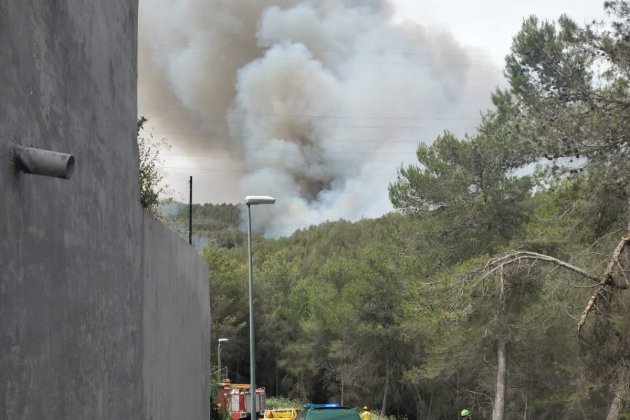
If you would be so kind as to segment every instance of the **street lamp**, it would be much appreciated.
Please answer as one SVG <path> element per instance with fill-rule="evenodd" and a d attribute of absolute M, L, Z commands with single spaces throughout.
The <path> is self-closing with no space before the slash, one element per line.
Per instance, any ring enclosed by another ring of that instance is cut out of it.
<path fill-rule="evenodd" d="M 221 382 L 221 344 L 222 342 L 226 342 L 230 341 L 226 338 L 219 338 L 218 341 L 218 379 L 220 384 Z"/>
<path fill-rule="evenodd" d="M 271 204 L 275 203 L 275 198 L 268 196 L 246 196 L 245 200 L 248 210 L 248 260 L 249 270 L 248 274 L 249 280 L 249 315 L 250 355 L 250 406 L 251 420 L 256 420 L 256 392 L 255 369 L 255 346 L 253 296 L 253 279 L 252 256 L 251 212 L 251 205 L 258 205 Z"/>

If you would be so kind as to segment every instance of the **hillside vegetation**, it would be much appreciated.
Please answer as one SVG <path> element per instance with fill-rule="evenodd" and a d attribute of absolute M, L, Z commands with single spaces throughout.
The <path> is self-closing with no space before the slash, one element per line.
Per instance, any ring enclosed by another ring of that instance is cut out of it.
<path fill-rule="evenodd" d="M 246 235 L 240 228 L 240 209 L 237 205 L 225 203 L 221 204 L 193 204 L 192 219 L 193 243 L 201 243 L 220 248 L 230 248 L 243 245 L 246 239 Z M 188 238 L 190 209 L 188 204 L 175 202 L 161 209 L 163 214 L 170 212 L 165 218 L 166 223 L 183 237 Z"/>
<path fill-rule="evenodd" d="M 470 408 L 475 418 L 510 419 L 629 419 L 630 335 L 630 292 L 628 288 L 629 159 L 630 133 L 630 9 L 624 0 L 605 3 L 614 23 L 611 28 L 581 27 L 563 17 L 556 24 L 529 18 L 516 36 L 504 70 L 510 86 L 493 94 L 494 108 L 486 113 L 475 135 L 460 139 L 446 132 L 429 145 L 418 146 L 418 164 L 400 168 L 398 179 L 389 186 L 390 198 L 397 211 L 374 220 L 327 222 L 276 240 L 255 237 L 254 258 L 257 359 L 257 382 L 271 394 L 315 402 L 332 401 L 371 408 L 392 416 L 429 419 L 455 418 L 462 407 Z M 213 347 L 221 336 L 231 340 L 222 346 L 222 362 L 235 382 L 249 381 L 247 249 L 242 232 L 233 227 L 239 224 L 236 206 L 196 206 L 198 229 L 235 235 L 225 240 L 216 236 L 201 253 L 210 266 Z"/>

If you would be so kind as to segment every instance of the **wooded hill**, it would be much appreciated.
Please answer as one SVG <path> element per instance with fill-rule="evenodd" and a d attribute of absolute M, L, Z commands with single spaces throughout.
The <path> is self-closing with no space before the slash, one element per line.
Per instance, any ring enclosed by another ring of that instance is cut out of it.
<path fill-rule="evenodd" d="M 516 37 L 504 71 L 510 86 L 493 94 L 494 109 L 487 112 L 475 135 L 462 139 L 445 132 L 430 145 L 418 146 L 418 164 L 400 168 L 397 181 L 390 185 L 389 194 L 398 212 L 373 220 L 327 222 L 274 241 L 256 237 L 254 259 L 257 354 L 257 381 L 269 393 L 319 402 L 333 401 L 379 409 L 390 415 L 432 419 L 455 418 L 461 408 L 470 408 L 475 418 L 510 419 L 629 419 L 630 333 L 630 294 L 627 273 L 628 267 L 630 100 L 630 8 L 624 0 L 605 4 L 615 23 L 610 27 L 580 27 L 563 16 L 556 24 L 529 18 Z M 230 338 L 222 347 L 222 362 L 235 382 L 248 382 L 247 248 L 240 242 L 233 247 L 208 246 L 201 253 L 210 266 L 213 347 L 220 336 Z"/>
<path fill-rule="evenodd" d="M 193 204 L 192 221 L 193 239 L 197 239 L 210 246 L 224 248 L 230 248 L 244 244 L 246 239 L 246 233 L 240 229 L 240 209 L 237 205 L 225 203 L 221 204 L 207 204 Z M 177 202 L 168 203 L 169 214 L 160 209 L 165 216 L 164 220 L 169 226 L 183 237 L 188 237 L 189 231 L 189 205 Z"/>

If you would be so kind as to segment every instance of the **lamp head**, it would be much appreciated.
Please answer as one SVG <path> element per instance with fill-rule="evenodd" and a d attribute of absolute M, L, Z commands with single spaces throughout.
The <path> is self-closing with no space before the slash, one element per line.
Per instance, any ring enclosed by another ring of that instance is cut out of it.
<path fill-rule="evenodd" d="M 229 341 L 229 339 L 227 338 L 219 338 L 218 341 L 220 343 Z"/>
<path fill-rule="evenodd" d="M 245 203 L 248 205 L 271 204 L 275 204 L 275 198 L 270 196 L 246 196 L 245 199 Z"/>

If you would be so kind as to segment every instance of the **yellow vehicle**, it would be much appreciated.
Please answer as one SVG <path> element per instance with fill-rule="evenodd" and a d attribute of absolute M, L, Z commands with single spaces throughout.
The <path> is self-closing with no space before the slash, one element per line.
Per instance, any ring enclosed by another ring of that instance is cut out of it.
<path fill-rule="evenodd" d="M 295 408 L 278 408 L 280 409 L 265 410 L 264 415 L 264 419 L 276 419 L 295 420 L 299 414 L 299 410 Z"/>

